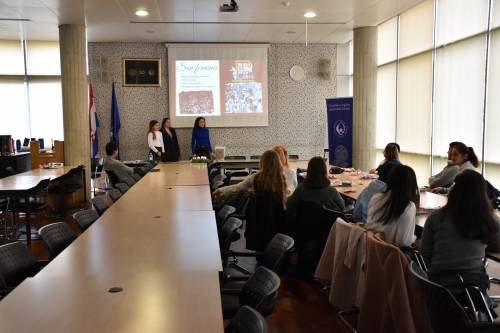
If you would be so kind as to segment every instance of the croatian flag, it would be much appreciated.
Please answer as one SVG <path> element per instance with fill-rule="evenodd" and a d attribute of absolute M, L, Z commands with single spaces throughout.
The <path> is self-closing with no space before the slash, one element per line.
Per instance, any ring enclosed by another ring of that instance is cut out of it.
<path fill-rule="evenodd" d="M 92 83 L 90 81 L 89 86 L 89 115 L 90 133 L 90 137 L 92 145 L 92 157 L 96 157 L 99 153 L 99 149 L 98 136 L 97 130 L 99 126 L 99 121 L 98 116 L 95 109 L 93 89 Z"/>

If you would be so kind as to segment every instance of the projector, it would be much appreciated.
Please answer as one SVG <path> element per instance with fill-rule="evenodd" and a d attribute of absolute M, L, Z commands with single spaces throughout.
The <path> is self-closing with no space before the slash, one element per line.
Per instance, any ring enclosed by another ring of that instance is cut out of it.
<path fill-rule="evenodd" d="M 224 3 L 219 7 L 220 12 L 236 12 L 240 9 L 239 8 L 235 0 L 231 0 L 229 4 Z"/>

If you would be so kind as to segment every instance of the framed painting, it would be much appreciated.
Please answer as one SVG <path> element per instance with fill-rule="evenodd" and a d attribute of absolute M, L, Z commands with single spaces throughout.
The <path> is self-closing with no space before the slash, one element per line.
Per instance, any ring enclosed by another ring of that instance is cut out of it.
<path fill-rule="evenodd" d="M 123 86 L 156 87 L 161 87 L 161 69 L 160 58 L 124 58 L 122 71 L 123 75 Z"/>

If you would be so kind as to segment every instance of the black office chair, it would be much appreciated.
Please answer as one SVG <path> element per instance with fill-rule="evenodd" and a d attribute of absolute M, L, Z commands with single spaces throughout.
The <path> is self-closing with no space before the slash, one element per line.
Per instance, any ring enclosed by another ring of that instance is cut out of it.
<path fill-rule="evenodd" d="M 136 181 L 132 176 L 128 175 L 118 175 L 119 181 L 120 182 L 122 182 L 126 184 L 130 187 L 131 187 L 136 184 Z"/>
<path fill-rule="evenodd" d="M 258 267 L 246 282 L 240 290 L 232 290 L 222 289 L 222 297 L 223 319 L 229 319 L 233 318 L 240 307 L 244 305 L 248 305 L 265 316 L 269 315 L 273 312 L 275 303 L 277 296 L 277 292 L 280 285 L 280 280 L 279 276 L 270 270 L 264 267 Z"/>
<path fill-rule="evenodd" d="M 115 183 L 114 186 L 116 188 L 123 194 L 128 191 L 130 187 L 127 184 L 119 182 L 120 183 Z"/>
<path fill-rule="evenodd" d="M 32 236 L 31 235 L 31 215 L 40 213 L 49 208 L 44 199 L 47 193 L 47 190 L 51 179 L 44 179 L 35 186 L 27 191 L 24 197 L 18 198 L 20 197 L 15 198 L 11 203 L 10 209 L 13 214 L 14 219 L 14 223 L 16 223 L 16 213 L 26 213 L 25 221 L 26 229 L 25 227 L 26 239 L 27 243 L 30 244 Z"/>
<path fill-rule="evenodd" d="M 51 181 L 48 191 L 51 194 L 58 194 L 59 198 L 59 212 L 61 217 L 65 217 L 64 216 L 66 212 L 65 197 L 70 194 L 82 189 L 86 192 L 85 188 L 85 184 L 83 182 L 85 170 L 83 165 L 73 168 L 64 175 L 55 179 L 56 180 Z"/>
<path fill-rule="evenodd" d="M 277 233 L 265 248 L 264 252 L 227 252 L 225 255 L 232 258 L 224 269 L 223 274 L 225 278 L 234 279 L 248 279 L 249 276 L 255 272 L 256 268 L 262 266 L 267 268 L 279 275 L 283 266 L 294 245 L 294 239 L 286 235 Z"/>
<path fill-rule="evenodd" d="M 276 233 L 284 231 L 286 223 L 286 216 L 282 200 L 281 200 L 277 194 L 269 192 L 258 192 L 253 195 L 249 195 L 245 213 L 246 217 L 246 228 L 245 232 L 246 242 L 246 248 L 255 251 L 263 251 Z"/>
<path fill-rule="evenodd" d="M 232 178 L 233 177 L 245 177 L 249 175 L 249 170 L 245 168 L 226 167 L 224 170 L 225 175 L 226 174 L 230 174 Z M 238 155 L 234 155 L 230 156 L 225 156 L 224 160 L 246 160 L 246 156 Z"/>
<path fill-rule="evenodd" d="M 217 211 L 216 216 L 217 224 L 218 226 L 222 226 L 227 219 L 233 214 L 236 212 L 236 208 L 230 205 L 225 205 Z"/>
<path fill-rule="evenodd" d="M 294 154 L 290 154 L 288 155 L 289 159 L 290 160 L 299 160 L 299 155 Z"/>
<path fill-rule="evenodd" d="M 114 185 L 120 182 L 120 181 L 117 175 L 113 171 L 109 170 L 105 170 L 106 174 L 107 174 L 108 178 L 113 186 L 116 186 Z"/>
<path fill-rule="evenodd" d="M 229 324 L 225 329 L 225 333 L 267 333 L 268 331 L 267 323 L 264 317 L 258 312 L 248 306 L 244 305 L 237 312 Z"/>
<path fill-rule="evenodd" d="M 412 261 L 409 266 L 409 270 L 425 289 L 427 297 L 427 305 L 428 313 L 433 331 L 437 333 L 446 332 L 500 332 L 500 323 L 494 322 L 493 315 L 490 310 L 485 297 L 477 287 L 465 285 L 462 287 L 469 293 L 473 293 L 473 297 L 469 297 L 470 302 L 469 306 L 465 307 L 457 300 L 451 291 L 443 286 L 433 282 L 428 279 L 426 274 L 416 262 Z M 478 317 L 478 311 L 483 313 L 487 319 L 480 321 Z M 475 302 L 480 304 L 473 304 Z"/>
<path fill-rule="evenodd" d="M 262 155 L 251 155 L 250 158 L 250 160 L 260 160 L 261 156 Z"/>
<path fill-rule="evenodd" d="M 87 210 L 82 210 L 74 213 L 72 217 L 75 219 L 79 227 L 82 232 L 84 231 L 94 223 L 99 217 L 98 213 L 95 210 L 91 209 L 85 209 Z"/>
<path fill-rule="evenodd" d="M 302 201 L 298 203 L 295 230 L 295 235 L 297 254 L 297 261 L 296 272 L 298 276 L 307 280 L 312 280 L 315 270 L 320 259 L 332 226 L 340 215 L 337 215 L 313 202 L 306 201 Z"/>
<path fill-rule="evenodd" d="M 11 198 L 7 196 L 5 197 L 0 197 L 0 244 L 4 244 L 17 239 L 18 223 L 14 219 L 10 217 L 11 213 L 10 208 L 10 204 Z"/>
<path fill-rule="evenodd" d="M 242 222 L 240 219 L 233 217 L 229 217 L 221 228 L 220 237 L 220 249 L 222 254 L 226 253 L 229 249 L 232 242 L 237 239 L 238 229 L 242 227 Z"/>
<path fill-rule="evenodd" d="M 99 215 L 100 217 L 109 207 L 109 206 L 103 197 L 99 196 L 92 198 L 92 203 L 95 209 Z"/>
<path fill-rule="evenodd" d="M 108 190 L 107 193 L 113 202 L 115 202 L 122 196 L 122 192 L 118 189 L 115 188 L 115 189 Z"/>
<path fill-rule="evenodd" d="M 76 239 L 77 237 L 68 225 L 64 222 L 57 222 L 45 226 L 39 229 L 39 233 L 47 248 L 49 253 L 49 260 L 53 259 Z"/>
<path fill-rule="evenodd" d="M 141 178 L 141 176 L 137 173 L 133 172 L 135 173 L 130 174 L 130 177 L 136 181 L 136 182 L 140 180 Z"/>
<path fill-rule="evenodd" d="M 40 270 L 40 265 L 34 255 L 27 249 L 25 245 L 19 242 L 12 243 L 6 244 L 0 246 L 0 296 L 4 296 L 22 282 L 25 278 L 34 276 Z"/>

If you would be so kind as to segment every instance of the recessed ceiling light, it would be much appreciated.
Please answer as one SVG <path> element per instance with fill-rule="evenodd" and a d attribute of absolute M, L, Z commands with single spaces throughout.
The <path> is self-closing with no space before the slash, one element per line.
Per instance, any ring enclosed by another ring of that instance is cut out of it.
<path fill-rule="evenodd" d="M 305 18 L 312 18 L 316 17 L 317 14 L 315 12 L 309 11 L 310 12 L 306 12 L 304 15 Z"/>
<path fill-rule="evenodd" d="M 140 17 L 144 17 L 149 15 L 148 11 L 144 9 L 137 9 L 135 13 L 135 15 Z"/>

